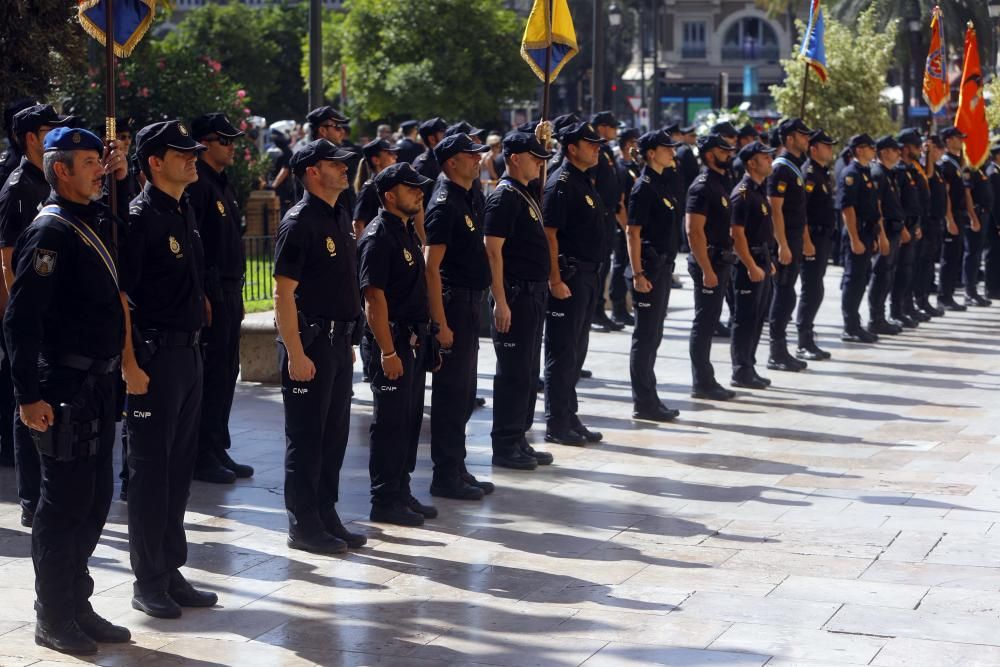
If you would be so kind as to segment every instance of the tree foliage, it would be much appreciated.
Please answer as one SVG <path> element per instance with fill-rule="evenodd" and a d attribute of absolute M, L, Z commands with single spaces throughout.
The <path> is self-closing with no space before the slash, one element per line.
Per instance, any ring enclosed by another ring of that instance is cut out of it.
<path fill-rule="evenodd" d="M 1000 78 L 994 78 L 986 87 L 987 94 L 991 98 L 986 107 L 986 114 L 989 127 L 994 130 L 1000 128 Z"/>
<path fill-rule="evenodd" d="M 829 80 L 824 86 L 811 71 L 805 115 L 810 126 L 821 127 L 842 141 L 852 134 L 864 132 L 874 135 L 892 132 L 897 128 L 889 113 L 888 106 L 879 94 L 885 85 L 887 72 L 892 65 L 897 26 L 893 22 L 883 29 L 879 29 L 874 8 L 859 15 L 855 30 L 832 18 L 826 18 L 826 51 Z M 805 63 L 797 58 L 781 60 L 785 73 L 785 84 L 770 87 L 779 112 L 787 116 L 799 116 Z M 800 24 L 800 33 L 804 31 L 804 26 Z"/>
<path fill-rule="evenodd" d="M 348 90 L 347 112 L 363 121 L 439 116 L 452 120 L 463 118 L 477 124 L 489 124 L 497 119 L 499 109 L 509 100 L 520 100 L 533 95 L 535 79 L 519 56 L 519 46 L 523 25 L 513 12 L 504 8 L 500 0 L 426 0 L 416 5 L 409 0 L 347 0 L 347 15 L 331 23 L 328 30 L 338 60 L 346 65 Z M 328 64 L 337 75 L 326 79 L 328 100 L 337 97 L 340 91 L 339 66 L 334 62 Z"/>

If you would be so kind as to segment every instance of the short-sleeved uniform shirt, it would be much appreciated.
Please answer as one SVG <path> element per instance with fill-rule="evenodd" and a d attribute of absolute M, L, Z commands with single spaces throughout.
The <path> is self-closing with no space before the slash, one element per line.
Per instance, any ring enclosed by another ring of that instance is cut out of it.
<path fill-rule="evenodd" d="M 0 247 L 15 247 L 17 240 L 36 216 L 49 195 L 51 189 L 40 169 L 24 157 L 19 165 L 10 175 L 0 191 Z"/>
<path fill-rule="evenodd" d="M 377 215 L 381 204 L 375 187 L 372 180 L 368 180 L 363 184 L 356 201 L 353 212 L 353 220 L 360 221 L 366 225 Z"/>
<path fill-rule="evenodd" d="M 443 286 L 475 290 L 484 290 L 490 285 L 491 277 L 489 264 L 484 245 L 483 212 L 480 202 L 481 193 L 477 196 L 473 189 L 467 190 L 443 176 L 438 183 L 426 212 L 425 223 L 426 242 L 428 246 L 441 245 L 447 248 L 440 267 Z"/>
<path fill-rule="evenodd" d="M 900 161 L 894 169 L 904 220 L 908 229 L 912 229 L 918 220 L 923 210 L 921 203 L 921 178 L 916 167 Z"/>
<path fill-rule="evenodd" d="M 383 209 L 366 227 L 358 244 L 359 260 L 359 282 L 362 289 L 371 287 L 383 290 L 387 305 L 389 322 L 404 324 L 423 324 L 429 321 L 424 261 L 418 239 L 411 225 Z"/>
<path fill-rule="evenodd" d="M 486 201 L 484 224 L 484 235 L 505 239 L 502 251 L 505 281 L 530 281 L 539 282 L 547 280 L 550 270 L 550 259 L 548 243 L 543 227 L 540 208 L 526 186 L 509 177 L 504 176 Z"/>
<path fill-rule="evenodd" d="M 132 202 L 129 209 L 127 234 L 122 245 L 121 262 L 121 284 L 133 308 L 132 320 L 140 330 L 191 332 L 200 329 L 204 323 L 204 260 L 202 243 L 187 194 L 178 200 L 155 187 L 150 182 Z"/>
<path fill-rule="evenodd" d="M 804 165 L 805 157 L 798 157 L 786 152 L 779 158 L 775 160 L 773 170 L 767 181 L 767 193 L 769 197 L 783 198 L 782 211 L 786 233 L 800 232 L 804 229 L 807 219 L 807 214 Z"/>
<path fill-rule="evenodd" d="M 345 322 L 356 320 L 362 312 L 357 273 L 357 252 L 348 213 L 343 206 L 332 205 L 306 191 L 302 199 L 286 213 L 278 228 L 274 259 L 274 274 L 296 280 L 295 297 L 297 309 L 306 317 Z"/>
<path fill-rule="evenodd" d="M 897 232 L 901 230 L 905 214 L 902 205 L 899 188 L 896 176 L 892 171 L 887 169 L 880 163 L 875 162 L 871 166 L 871 177 L 875 183 L 879 198 L 879 202 L 886 232 Z"/>
<path fill-rule="evenodd" d="M 438 177 L 441 173 L 441 169 L 432 149 L 428 149 L 422 153 L 413 161 L 412 165 L 416 171 L 425 177 L 430 179 L 433 182 L 424 187 L 425 205 L 429 204 L 433 190 Z"/>
<path fill-rule="evenodd" d="M 1000 203 L 1000 165 L 994 162 L 990 162 L 986 169 L 986 173 L 989 179 L 994 195 L 994 200 Z M 1000 228 L 1000 213 L 994 211 L 993 216 L 995 224 Z"/>
<path fill-rule="evenodd" d="M 994 200 L 993 191 L 989 181 L 989 177 L 983 169 L 966 169 L 965 176 L 967 187 L 971 190 L 974 205 L 980 209 L 987 211 L 991 211 L 994 205 Z"/>
<path fill-rule="evenodd" d="M 948 198 L 947 184 L 940 169 L 935 168 L 932 176 L 928 177 L 929 195 L 929 205 L 928 214 L 930 219 L 938 221 L 944 220 L 947 214 Z"/>
<path fill-rule="evenodd" d="M 774 242 L 773 222 L 770 203 L 766 195 L 766 186 L 762 184 L 758 185 L 746 174 L 731 193 L 732 225 L 743 227 L 750 248 L 770 248 Z"/>
<path fill-rule="evenodd" d="M 956 221 L 968 219 L 967 203 L 965 197 L 967 185 L 963 176 L 962 160 L 961 156 L 956 156 L 946 152 L 937 165 L 937 169 L 941 174 L 948 187 L 948 194 L 950 199 L 952 214 Z"/>
<path fill-rule="evenodd" d="M 854 211 L 859 227 L 859 231 L 864 231 L 863 227 L 878 222 L 880 215 L 878 205 L 878 194 L 869 169 L 856 160 L 852 162 L 841 170 L 837 190 L 836 200 L 840 211 L 851 207 Z"/>
<path fill-rule="evenodd" d="M 627 208 L 631 192 L 642 168 L 636 162 L 619 158 L 616 164 L 619 181 L 622 191 L 625 195 L 624 201 Z"/>
<path fill-rule="evenodd" d="M 730 249 L 732 245 L 730 234 L 731 216 L 729 191 L 726 187 L 729 176 L 705 167 L 688 190 L 685 211 L 689 214 L 699 214 L 705 216 L 705 233 L 709 247 L 721 249 Z"/>
<path fill-rule="evenodd" d="M 601 144 L 599 152 L 597 165 L 591 169 L 597 190 L 605 206 L 605 212 L 607 216 L 612 216 L 617 213 L 623 192 L 621 183 L 618 174 L 613 151 L 607 144 Z"/>
<path fill-rule="evenodd" d="M 245 272 L 245 258 L 242 239 L 243 221 L 239 202 L 225 172 L 217 172 L 200 159 L 197 163 L 198 181 L 189 185 L 187 189 L 204 247 L 206 274 L 212 278 L 217 278 L 234 283 L 241 283 Z"/>
<path fill-rule="evenodd" d="M 811 233 L 826 234 L 833 230 L 836 225 L 836 214 L 833 190 L 829 168 L 808 160 L 805 166 L 806 216 Z"/>
<path fill-rule="evenodd" d="M 643 167 L 630 192 L 628 207 L 628 226 L 641 228 L 640 237 L 644 246 L 648 246 L 659 254 L 670 256 L 677 255 L 677 231 L 681 218 L 680 206 L 674 197 L 669 181 L 664 176 L 664 172 L 658 173 L 647 165 Z"/>
<path fill-rule="evenodd" d="M 548 177 L 543 196 L 543 219 L 545 227 L 557 229 L 557 239 L 560 252 L 564 256 L 587 262 L 598 263 L 604 261 L 600 248 L 606 223 L 604 203 L 588 175 L 566 160 Z"/>
<path fill-rule="evenodd" d="M 699 175 L 699 163 L 692 146 L 688 144 L 684 144 L 676 149 L 675 156 L 675 161 L 678 166 L 678 170 L 681 178 L 682 192 L 687 193 L 694 181 Z"/>

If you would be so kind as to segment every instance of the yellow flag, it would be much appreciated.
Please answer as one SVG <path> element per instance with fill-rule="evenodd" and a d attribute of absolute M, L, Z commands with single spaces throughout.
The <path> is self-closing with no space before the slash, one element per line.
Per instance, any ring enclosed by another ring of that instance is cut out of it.
<path fill-rule="evenodd" d="M 535 0 L 526 25 L 522 41 L 521 50 L 522 57 L 541 80 L 550 82 L 554 81 L 565 64 L 579 52 L 575 31 L 567 2 L 567 0 Z M 549 64 L 548 78 L 546 78 L 546 52 L 551 44 L 551 60 Z"/>

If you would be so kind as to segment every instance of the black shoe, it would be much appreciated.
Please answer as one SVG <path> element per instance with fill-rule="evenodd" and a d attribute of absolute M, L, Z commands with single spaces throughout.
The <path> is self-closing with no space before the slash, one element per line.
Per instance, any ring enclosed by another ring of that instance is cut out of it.
<path fill-rule="evenodd" d="M 159 591 L 143 594 L 134 594 L 130 605 L 135 609 L 143 612 L 152 617 L 168 619 L 179 618 L 182 614 L 182 610 L 178 603 L 171 598 L 165 591 Z"/>
<path fill-rule="evenodd" d="M 89 638 L 96 642 L 103 643 L 125 643 L 131 641 L 131 633 L 127 628 L 115 625 L 91 610 L 76 616 L 77 625 Z"/>
<path fill-rule="evenodd" d="M 591 443 L 599 442 L 603 440 L 603 433 L 596 431 L 591 431 L 581 424 L 570 429 L 574 431 L 584 438 L 586 442 Z"/>
<path fill-rule="evenodd" d="M 905 315 L 919 323 L 927 322 L 932 319 L 930 314 L 915 306 L 907 311 Z"/>
<path fill-rule="evenodd" d="M 841 336 L 841 340 L 845 342 L 870 344 L 878 341 L 878 335 L 861 328 L 850 330 L 844 330 Z"/>
<path fill-rule="evenodd" d="M 550 465 L 554 462 L 554 458 L 552 454 L 546 451 L 540 451 L 536 450 L 529 444 L 525 442 L 522 442 L 520 450 L 530 457 L 534 458 L 538 463 L 540 465 Z"/>
<path fill-rule="evenodd" d="M 891 326 L 898 329 L 900 333 L 906 328 L 908 328 L 903 320 L 898 317 L 894 316 L 890 316 L 886 321 Z M 917 327 L 915 322 L 913 328 Z"/>
<path fill-rule="evenodd" d="M 946 311 L 957 312 L 962 312 L 967 310 L 967 307 L 956 302 L 950 297 L 938 297 L 938 307 Z"/>
<path fill-rule="evenodd" d="M 237 463 L 229 456 L 228 451 L 224 449 L 216 454 L 219 463 L 225 468 L 233 472 L 236 478 L 241 479 L 250 478 L 254 475 L 254 470 L 252 466 Z"/>
<path fill-rule="evenodd" d="M 481 489 L 484 495 L 489 495 L 493 493 L 495 489 L 495 485 L 491 482 L 479 480 L 470 473 L 465 471 L 460 474 L 461 479 L 467 484 Z"/>
<path fill-rule="evenodd" d="M 459 500 L 482 500 L 484 493 L 480 488 L 468 484 L 459 477 L 444 483 L 440 483 L 432 482 L 430 489 L 430 495 L 437 497 L 441 497 Z"/>
<path fill-rule="evenodd" d="M 425 520 L 424 516 L 413 511 L 401 501 L 398 501 L 389 505 L 373 505 L 370 514 L 370 520 L 374 522 L 414 527 L 423 525 Z"/>
<path fill-rule="evenodd" d="M 610 319 L 604 311 L 600 309 L 594 316 L 591 322 L 591 329 L 595 331 L 601 332 L 620 331 L 625 327 L 620 326 Z"/>
<path fill-rule="evenodd" d="M 222 465 L 217 457 L 213 454 L 199 456 L 193 475 L 194 480 L 218 484 L 233 484 L 236 479 L 236 474 L 232 471 Z"/>
<path fill-rule="evenodd" d="M 902 332 L 902 327 L 898 327 L 885 320 L 870 320 L 868 327 L 868 332 L 878 335 L 897 335 Z"/>
<path fill-rule="evenodd" d="M 338 539 L 346 543 L 349 548 L 359 548 L 365 545 L 367 541 L 366 535 L 349 531 L 343 524 L 335 509 L 322 513 L 321 518 L 324 526 L 329 534 Z"/>
<path fill-rule="evenodd" d="M 168 587 L 168 594 L 171 599 L 182 607 L 210 607 L 215 606 L 218 602 L 218 595 L 212 592 L 198 590 L 178 572 L 174 571 L 171 575 Z"/>
<path fill-rule="evenodd" d="M 623 308 L 621 310 L 617 309 L 613 311 L 611 318 L 613 322 L 622 326 L 635 326 L 635 318 Z"/>
<path fill-rule="evenodd" d="M 348 546 L 347 542 L 327 532 L 322 532 L 317 534 L 308 536 L 294 535 L 289 535 L 286 541 L 288 548 L 318 554 L 342 554 L 348 552 Z M 199 605 L 182 605 L 185 606 L 201 606 Z"/>
<path fill-rule="evenodd" d="M 593 372 L 587 369 L 582 369 L 580 373 L 580 378 L 583 379 L 589 379 L 593 377 Z"/>
<path fill-rule="evenodd" d="M 418 499 L 411 494 L 404 502 L 408 508 L 412 511 L 422 515 L 427 519 L 435 519 L 438 515 L 438 511 L 434 506 L 422 504 Z"/>
<path fill-rule="evenodd" d="M 587 441 L 582 435 L 574 430 L 570 429 L 565 431 L 546 431 L 544 439 L 547 442 L 571 446 L 583 446 Z"/>
<path fill-rule="evenodd" d="M 757 373 L 756 369 L 753 369 L 753 376 L 756 381 L 763 383 L 767 387 L 771 387 L 772 381 L 768 378 L 761 376 Z"/>
<path fill-rule="evenodd" d="M 730 385 L 734 387 L 758 390 L 768 388 L 769 384 L 764 382 L 763 379 L 759 378 L 752 374 L 747 375 L 735 376 L 731 377 Z"/>
<path fill-rule="evenodd" d="M 677 277 L 672 275 L 671 279 L 671 283 L 672 289 L 683 289 L 683 282 Z"/>
<path fill-rule="evenodd" d="M 720 322 L 716 324 L 713 334 L 714 337 L 729 338 L 731 334 L 730 328 L 725 324 Z"/>
<path fill-rule="evenodd" d="M 22 508 L 20 520 L 21 526 L 31 528 L 33 524 L 34 516 L 35 515 L 34 511 L 26 508 Z"/>
<path fill-rule="evenodd" d="M 802 360 L 813 361 L 826 360 L 831 357 L 830 353 L 822 350 L 815 345 L 815 343 L 807 343 L 804 345 L 799 345 L 795 353 L 795 357 Z"/>
<path fill-rule="evenodd" d="M 491 463 L 495 466 L 518 470 L 535 470 L 538 466 L 538 460 L 534 457 L 530 456 L 519 448 L 512 451 L 501 453 L 494 452 Z"/>
<path fill-rule="evenodd" d="M 768 360 L 766 365 L 768 369 L 773 370 L 791 372 L 799 372 L 807 367 L 806 363 L 795 359 L 789 355 L 787 351 L 782 354 L 773 355 Z"/>
<path fill-rule="evenodd" d="M 922 311 L 933 317 L 942 317 L 946 314 L 943 309 L 933 306 L 926 298 L 917 304 Z"/>
<path fill-rule="evenodd" d="M 477 408 L 481 408 L 485 406 L 486 404 L 486 399 L 482 397 L 477 396 L 475 400 L 474 406 Z"/>
<path fill-rule="evenodd" d="M 964 303 L 967 307 L 987 307 L 992 305 L 991 301 L 978 294 L 971 294 L 965 296 Z"/>
<path fill-rule="evenodd" d="M 74 619 L 58 623 L 44 623 L 40 621 L 36 622 L 35 633 L 35 643 L 39 645 L 61 653 L 73 655 L 95 655 L 98 651 L 98 644 L 82 630 Z"/>
<path fill-rule="evenodd" d="M 726 389 L 717 383 L 715 385 L 707 387 L 694 387 L 690 395 L 694 398 L 723 401 L 729 400 L 735 397 L 735 392 Z"/>
<path fill-rule="evenodd" d="M 635 409 L 632 414 L 633 419 L 661 422 L 671 422 L 679 416 L 680 412 L 675 409 L 671 409 L 659 403 L 657 406 L 647 409 Z"/>

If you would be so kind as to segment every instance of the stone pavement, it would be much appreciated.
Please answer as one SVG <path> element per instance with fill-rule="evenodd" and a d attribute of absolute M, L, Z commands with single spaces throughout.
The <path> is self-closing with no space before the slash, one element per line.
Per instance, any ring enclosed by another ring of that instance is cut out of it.
<path fill-rule="evenodd" d="M 835 358 L 799 374 L 769 373 L 776 386 L 723 405 L 690 399 L 686 339 L 691 313 L 691 288 L 675 292 L 658 368 L 663 398 L 683 413 L 674 425 L 632 422 L 627 372 L 628 336 L 596 333 L 588 365 L 596 377 L 579 385 L 584 421 L 605 433 L 605 442 L 582 449 L 552 446 L 557 464 L 529 473 L 490 469 L 490 408 L 477 411 L 470 426 L 469 468 L 499 488 L 482 503 L 437 502 L 442 517 L 417 530 L 367 524 L 367 429 L 371 395 L 358 376 L 351 440 L 344 475 L 341 515 L 369 535 L 369 546 L 344 557 L 317 557 L 287 550 L 281 485 L 283 448 L 281 398 L 274 387 L 241 384 L 232 423 L 237 459 L 255 464 L 257 476 L 227 488 L 195 483 L 187 520 L 191 547 L 186 576 L 222 597 L 217 609 L 187 611 L 181 620 L 155 620 L 132 611 L 124 504 L 116 501 L 93 564 L 98 612 L 133 629 L 135 642 L 125 647 L 104 646 L 95 662 L 111 665 L 309 665 L 409 667 L 448 665 L 770 665 L 1000 665 L 1000 403 L 1000 307 L 951 315 L 874 347 L 844 348 L 839 342 L 839 270 L 832 268 L 819 333 Z M 0 665 L 52 664 L 74 660 L 34 646 L 29 536 L 17 523 L 12 470 L 0 471 Z M 427 500 L 429 451 L 422 445 L 414 489 Z M 481 393 L 489 399 L 493 348 L 486 344 L 480 365 Z M 715 345 L 719 377 L 728 378 L 728 346 Z"/>

